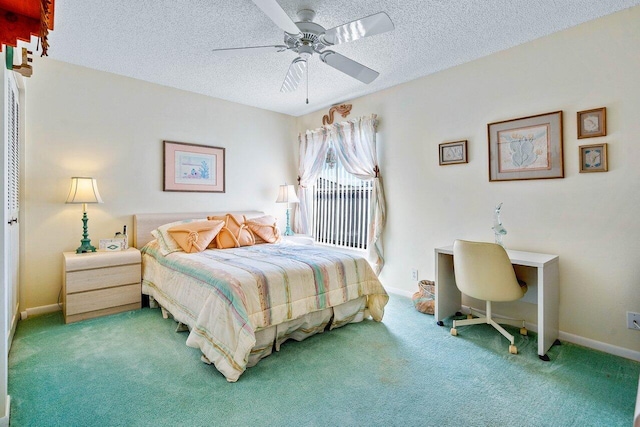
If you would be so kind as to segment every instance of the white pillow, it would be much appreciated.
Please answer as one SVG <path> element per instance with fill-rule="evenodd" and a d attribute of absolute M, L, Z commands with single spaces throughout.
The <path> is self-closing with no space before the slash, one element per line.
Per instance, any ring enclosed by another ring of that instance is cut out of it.
<path fill-rule="evenodd" d="M 151 232 L 152 236 L 157 240 L 159 245 L 161 254 L 165 256 L 171 253 L 179 251 L 183 251 L 182 247 L 178 243 L 167 230 L 177 225 L 194 222 L 207 221 L 206 217 L 197 219 L 188 219 L 169 223 L 161 226 Z"/>

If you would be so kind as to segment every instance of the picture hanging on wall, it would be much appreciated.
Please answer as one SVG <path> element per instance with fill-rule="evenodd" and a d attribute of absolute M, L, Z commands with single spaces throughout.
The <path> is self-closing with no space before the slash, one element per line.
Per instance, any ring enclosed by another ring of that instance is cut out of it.
<path fill-rule="evenodd" d="M 467 140 L 461 140 L 463 141 L 458 141 L 439 144 L 439 165 L 446 165 L 464 163 L 468 163 L 467 154 Z"/>
<path fill-rule="evenodd" d="M 607 143 L 598 144 L 579 146 L 580 164 L 580 173 L 591 172 L 604 172 L 608 171 L 607 147 Z"/>
<path fill-rule="evenodd" d="M 562 111 L 553 112 L 488 124 L 489 166 L 489 181 L 495 181 L 564 178 L 562 126 Z"/>
<path fill-rule="evenodd" d="M 577 125 L 578 139 L 594 137 L 606 136 L 606 107 L 577 112 Z"/>
<path fill-rule="evenodd" d="M 164 141 L 164 191 L 193 192 L 225 192 L 225 148 L 168 141 Z"/>

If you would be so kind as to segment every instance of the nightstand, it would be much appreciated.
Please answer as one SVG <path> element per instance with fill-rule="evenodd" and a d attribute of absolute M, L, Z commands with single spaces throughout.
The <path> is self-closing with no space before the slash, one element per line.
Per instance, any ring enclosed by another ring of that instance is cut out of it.
<path fill-rule="evenodd" d="M 121 251 L 110 251 L 78 254 L 74 252 L 63 252 L 63 279 L 62 300 L 65 323 L 69 323 L 110 314 L 141 308 L 141 253 L 136 247 Z"/>
<path fill-rule="evenodd" d="M 288 241 L 292 243 L 303 245 L 314 245 L 314 241 L 313 237 L 308 235 L 302 234 L 296 234 L 287 236 L 283 235 L 281 236 L 283 240 Z"/>

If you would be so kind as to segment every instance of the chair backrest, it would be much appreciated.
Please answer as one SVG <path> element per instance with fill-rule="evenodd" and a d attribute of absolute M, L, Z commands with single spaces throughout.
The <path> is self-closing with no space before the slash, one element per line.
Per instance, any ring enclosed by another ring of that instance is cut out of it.
<path fill-rule="evenodd" d="M 512 265 L 506 252 L 503 247 L 495 243 L 475 242 L 456 240 L 453 247 L 454 274 L 457 286 L 462 293 L 475 298 L 490 301 L 514 301 L 524 296 L 524 292 L 518 282 Z"/>

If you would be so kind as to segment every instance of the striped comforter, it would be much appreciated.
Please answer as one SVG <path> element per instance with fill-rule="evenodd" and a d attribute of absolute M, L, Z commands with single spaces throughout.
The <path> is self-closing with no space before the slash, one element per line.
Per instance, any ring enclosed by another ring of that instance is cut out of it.
<path fill-rule="evenodd" d="M 191 326 L 187 345 L 201 349 L 203 353 L 230 382 L 236 381 L 246 368 L 250 352 L 256 343 L 255 334 L 258 330 L 287 322 L 313 312 L 335 306 L 365 296 L 368 312 L 374 320 L 381 321 L 388 296 L 372 269 L 364 258 L 316 246 L 286 244 L 264 244 L 233 249 L 209 250 L 194 254 L 178 252 L 162 256 L 155 241 L 143 247 L 143 292 L 153 297 L 179 321 Z"/>

